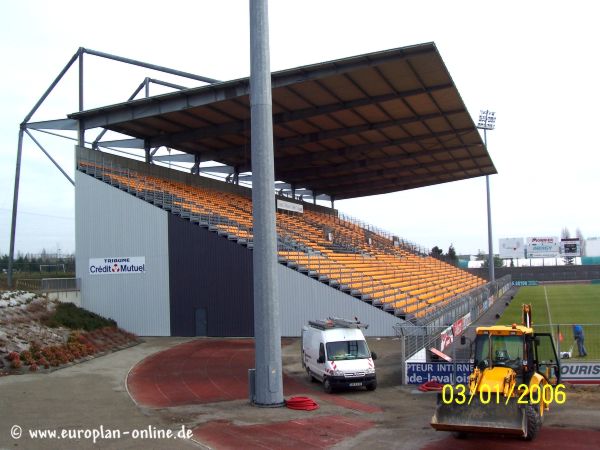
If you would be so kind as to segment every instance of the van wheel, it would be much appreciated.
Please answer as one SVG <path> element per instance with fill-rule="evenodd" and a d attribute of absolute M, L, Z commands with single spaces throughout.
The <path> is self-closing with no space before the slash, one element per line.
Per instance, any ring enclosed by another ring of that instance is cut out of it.
<path fill-rule="evenodd" d="M 366 385 L 366 389 L 369 391 L 373 391 L 376 390 L 377 386 L 377 382 L 375 381 Z"/>
<path fill-rule="evenodd" d="M 329 394 L 331 394 L 333 391 L 333 387 L 331 384 L 331 383 L 328 378 L 325 378 L 325 380 L 323 382 L 324 391 Z"/>
<path fill-rule="evenodd" d="M 314 376 L 312 374 L 310 370 L 311 369 L 307 367 L 306 370 L 308 376 L 308 380 L 312 383 L 314 383 L 316 380 Z"/>

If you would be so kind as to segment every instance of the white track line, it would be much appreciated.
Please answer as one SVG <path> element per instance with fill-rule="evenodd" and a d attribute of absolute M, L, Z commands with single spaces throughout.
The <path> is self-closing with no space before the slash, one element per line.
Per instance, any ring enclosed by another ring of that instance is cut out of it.
<path fill-rule="evenodd" d="M 550 310 L 547 293 L 546 286 L 544 286 L 545 302 L 546 300 L 547 309 L 548 319 L 550 326 L 550 333 L 554 332 L 553 331 L 553 324 L 551 316 Z"/>

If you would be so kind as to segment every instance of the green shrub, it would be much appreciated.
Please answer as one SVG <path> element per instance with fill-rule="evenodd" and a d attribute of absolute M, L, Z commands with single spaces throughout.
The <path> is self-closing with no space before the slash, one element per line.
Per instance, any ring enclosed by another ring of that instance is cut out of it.
<path fill-rule="evenodd" d="M 117 325 L 114 320 L 105 318 L 97 314 L 78 307 L 71 303 L 60 303 L 56 308 L 54 312 L 51 316 L 44 320 L 44 324 L 50 327 L 54 327 L 63 326 L 72 329 L 81 329 L 89 331 L 105 327 L 113 327 Z"/>

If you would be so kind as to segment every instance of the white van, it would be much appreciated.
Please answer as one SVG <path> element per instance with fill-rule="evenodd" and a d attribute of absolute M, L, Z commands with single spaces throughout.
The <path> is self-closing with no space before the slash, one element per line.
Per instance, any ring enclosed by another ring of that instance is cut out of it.
<path fill-rule="evenodd" d="M 323 383 L 325 391 L 329 393 L 338 388 L 358 387 L 363 386 L 372 391 L 376 389 L 377 383 L 374 362 L 378 355 L 369 350 L 362 329 L 369 326 L 359 322 L 336 318 L 330 318 L 324 321 L 320 320 L 312 321 L 302 329 L 302 364 L 311 380 L 317 379 Z"/>

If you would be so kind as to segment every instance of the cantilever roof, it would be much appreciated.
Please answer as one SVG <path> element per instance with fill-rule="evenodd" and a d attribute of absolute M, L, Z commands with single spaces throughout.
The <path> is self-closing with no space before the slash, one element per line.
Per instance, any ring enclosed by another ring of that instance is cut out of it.
<path fill-rule="evenodd" d="M 426 43 L 281 71 L 272 73 L 275 164 L 275 178 L 338 199 L 358 197 L 404 190 L 496 173 L 496 169 L 435 45 Z M 150 147 L 166 146 L 200 156 L 203 161 L 214 160 L 237 168 L 239 172 L 250 171 L 250 139 L 249 78 L 243 78 L 76 113 L 69 116 L 82 122 L 85 129 L 102 127 L 141 139 Z"/>

